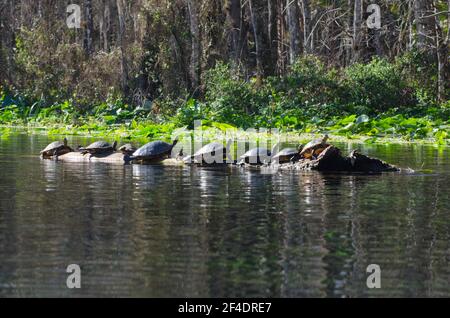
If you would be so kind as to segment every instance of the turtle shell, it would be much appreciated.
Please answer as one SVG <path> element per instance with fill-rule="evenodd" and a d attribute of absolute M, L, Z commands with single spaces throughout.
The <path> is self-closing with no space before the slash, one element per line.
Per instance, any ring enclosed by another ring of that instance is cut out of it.
<path fill-rule="evenodd" d="M 137 149 L 131 144 L 126 144 L 122 146 L 118 149 L 118 150 L 124 153 L 130 154 L 134 153 Z"/>
<path fill-rule="evenodd" d="M 216 143 L 211 143 L 203 147 L 194 154 L 194 157 L 199 157 L 206 154 L 210 154 L 214 152 L 223 152 L 226 148 L 220 143 L 218 143 L 214 142 Z"/>
<path fill-rule="evenodd" d="M 88 150 L 103 149 L 112 148 L 112 145 L 107 142 L 103 141 L 98 141 L 91 144 L 87 147 L 84 149 Z"/>
<path fill-rule="evenodd" d="M 40 152 L 42 154 L 56 150 L 65 146 L 66 145 L 62 142 L 60 141 L 57 141 L 50 143 L 45 149 Z"/>
<path fill-rule="evenodd" d="M 124 151 L 126 150 L 130 150 L 134 148 L 136 148 L 131 144 L 126 144 L 122 146 L 118 149 L 121 151 L 124 150 Z"/>
<path fill-rule="evenodd" d="M 300 154 L 301 155 L 303 155 L 311 151 L 314 151 L 320 148 L 326 148 L 329 146 L 326 142 L 328 139 L 328 135 L 327 135 L 322 138 L 318 139 L 316 139 L 306 144 Z"/>
<path fill-rule="evenodd" d="M 274 159 L 287 156 L 293 156 L 297 154 L 298 154 L 298 149 L 291 148 L 287 148 L 282 150 L 273 157 Z"/>
<path fill-rule="evenodd" d="M 186 163 L 190 163 L 204 161 L 203 163 L 210 164 L 214 162 L 205 162 L 210 161 L 205 158 L 207 156 L 214 156 L 215 158 L 211 158 L 215 163 L 219 163 L 220 162 L 215 162 L 216 157 L 218 155 L 223 154 L 225 158 L 225 155 L 228 147 L 224 147 L 224 145 L 220 143 L 215 142 L 206 145 L 199 150 L 192 156 L 188 156 L 182 159 Z"/>
<path fill-rule="evenodd" d="M 173 145 L 162 141 L 154 141 L 156 142 L 151 142 L 143 146 L 137 150 L 133 153 L 133 157 L 138 158 L 151 158 L 155 157 L 162 156 L 171 152 L 173 148 Z"/>
<path fill-rule="evenodd" d="M 286 148 L 281 151 L 274 156 L 272 158 L 272 163 L 284 164 L 289 162 L 296 161 L 300 158 L 299 151 L 301 150 L 297 149 L 291 148 Z"/>
<path fill-rule="evenodd" d="M 240 163 L 247 162 L 253 164 L 260 164 L 264 163 L 260 160 L 265 157 L 270 159 L 271 155 L 271 151 L 265 148 L 255 148 L 250 150 L 240 157 Z"/>

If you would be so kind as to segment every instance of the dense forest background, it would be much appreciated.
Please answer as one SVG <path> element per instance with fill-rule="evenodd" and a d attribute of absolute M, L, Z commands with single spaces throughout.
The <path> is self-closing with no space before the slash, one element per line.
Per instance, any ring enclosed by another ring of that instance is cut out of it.
<path fill-rule="evenodd" d="M 334 0 L 84 0 L 76 1 L 46 0 L 0 0 L 0 83 L 5 98 L 22 99 L 28 106 L 37 103 L 43 108 L 66 101 L 79 113 L 87 112 L 105 103 L 125 104 L 129 107 L 149 110 L 154 117 L 171 116 L 180 112 L 189 119 L 205 116 L 200 113 L 207 108 L 209 116 L 239 125 L 246 116 L 302 109 L 315 113 L 340 112 L 370 114 L 400 107 L 415 108 L 448 105 L 449 88 L 450 0 Z M 67 6 L 73 3 L 81 6 L 81 24 L 79 29 L 66 26 Z M 369 4 L 380 6 L 381 28 L 369 27 L 367 21 L 377 13 Z M 203 110 L 198 109 L 198 102 L 206 103 Z"/>

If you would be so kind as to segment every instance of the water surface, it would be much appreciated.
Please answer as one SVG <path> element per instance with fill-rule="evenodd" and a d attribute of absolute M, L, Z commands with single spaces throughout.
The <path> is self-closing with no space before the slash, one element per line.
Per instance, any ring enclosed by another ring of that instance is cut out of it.
<path fill-rule="evenodd" d="M 289 172 L 266 174 L 251 170 L 202 168 L 59 163 L 40 160 L 37 155 L 51 140 L 44 136 L 14 135 L 0 140 L 0 297 L 97 297 L 101 296 L 124 297 L 350 297 L 403 296 L 450 297 L 450 181 L 449 148 L 417 145 L 338 145 L 345 151 L 355 148 L 399 166 L 422 170 L 428 173 L 395 173 L 371 176 Z M 382 289 L 371 290 L 366 287 L 366 269 L 369 264 L 379 264 L 382 271 Z M 69 290 L 66 286 L 68 264 L 79 264 L 82 269 L 82 290 Z M 85 140 L 71 139 L 72 144 L 85 143 Z"/>

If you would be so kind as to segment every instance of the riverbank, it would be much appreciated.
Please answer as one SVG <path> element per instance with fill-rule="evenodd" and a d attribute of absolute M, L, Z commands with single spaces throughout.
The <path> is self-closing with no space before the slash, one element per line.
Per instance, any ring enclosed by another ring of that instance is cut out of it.
<path fill-rule="evenodd" d="M 256 130 L 252 129 L 240 129 L 228 124 L 206 121 L 202 121 L 202 126 L 196 130 L 201 131 L 204 140 L 224 140 L 232 134 L 236 140 L 263 140 L 272 138 L 274 134 L 279 134 L 279 138 L 284 142 L 303 142 L 309 140 L 315 136 L 327 133 L 336 142 L 364 143 L 368 144 L 407 143 L 432 144 L 445 146 L 450 145 L 450 126 L 448 122 L 440 121 L 432 121 L 426 118 L 406 118 L 398 116 L 381 119 L 371 119 L 367 116 L 355 116 L 355 115 L 325 123 L 321 120 L 317 124 L 307 123 L 304 129 L 294 129 L 278 128 L 272 131 L 265 129 Z M 0 138 L 4 139 L 15 132 L 26 132 L 32 134 L 40 134 L 52 136 L 80 136 L 99 139 L 131 141 L 143 144 L 151 140 L 159 139 L 168 140 L 177 135 L 191 135 L 196 131 L 187 126 L 178 126 L 174 123 L 156 123 L 149 121 L 138 121 L 132 120 L 117 124 L 107 124 L 98 120 L 91 119 L 82 124 L 66 124 L 54 121 L 42 123 L 38 121 L 18 122 L 11 124 L 0 124 Z"/>
<path fill-rule="evenodd" d="M 306 140 L 315 135 L 327 133 L 336 140 L 371 143 L 406 142 L 448 145 L 450 136 L 450 100 L 438 98 L 432 88 L 424 84 L 423 77 L 417 78 L 410 66 L 414 64 L 411 56 L 405 56 L 392 61 L 374 59 L 369 63 L 353 65 L 343 69 L 330 68 L 315 57 L 302 57 L 292 66 L 290 72 L 280 77 L 267 77 L 260 80 L 239 77 L 228 64 L 219 63 L 205 75 L 204 93 L 195 97 L 188 93 L 176 96 L 162 95 L 156 98 L 137 101 L 130 100 L 119 94 L 109 94 L 103 98 L 85 100 L 71 94 L 69 98 L 61 96 L 32 96 L 23 91 L 16 91 L 0 86 L 0 123 L 3 139 L 11 129 L 21 128 L 51 135 L 80 135 L 98 138 L 130 140 L 143 143 L 156 139 L 169 139 L 178 131 L 193 130 L 195 121 L 202 121 L 202 130 L 207 139 L 219 139 L 227 130 L 235 132 L 236 138 L 265 139 L 265 133 L 256 134 L 249 129 L 276 128 L 288 139 L 298 140 L 301 134 Z"/>

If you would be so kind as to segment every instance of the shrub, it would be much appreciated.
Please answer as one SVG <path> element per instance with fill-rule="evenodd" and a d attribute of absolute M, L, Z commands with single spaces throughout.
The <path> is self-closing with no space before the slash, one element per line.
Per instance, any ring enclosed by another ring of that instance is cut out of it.
<path fill-rule="evenodd" d="M 257 81 L 247 81 L 240 79 L 232 74 L 229 66 L 220 62 L 216 67 L 207 72 L 205 78 L 205 82 L 207 89 L 205 96 L 205 102 L 208 110 L 213 121 L 230 123 L 237 126 L 248 127 L 251 122 L 247 119 L 251 116 L 256 115 L 263 108 L 267 107 L 269 101 L 269 97 L 264 87 L 264 83 L 257 83 Z"/>
<path fill-rule="evenodd" d="M 181 106 L 178 110 L 177 114 L 174 118 L 174 123 L 178 126 L 188 126 L 191 130 L 194 126 L 194 120 L 202 120 L 207 118 L 205 111 L 204 105 L 198 103 L 198 101 L 194 99 L 190 99 Z"/>
<path fill-rule="evenodd" d="M 355 64 L 348 68 L 345 72 L 346 77 L 344 81 L 348 94 L 346 103 L 368 107 L 374 113 L 381 111 L 385 111 L 396 106 L 408 106 L 412 104 L 411 95 L 411 88 L 407 86 L 402 77 L 394 65 L 383 59 L 376 58 L 367 64 Z"/>

